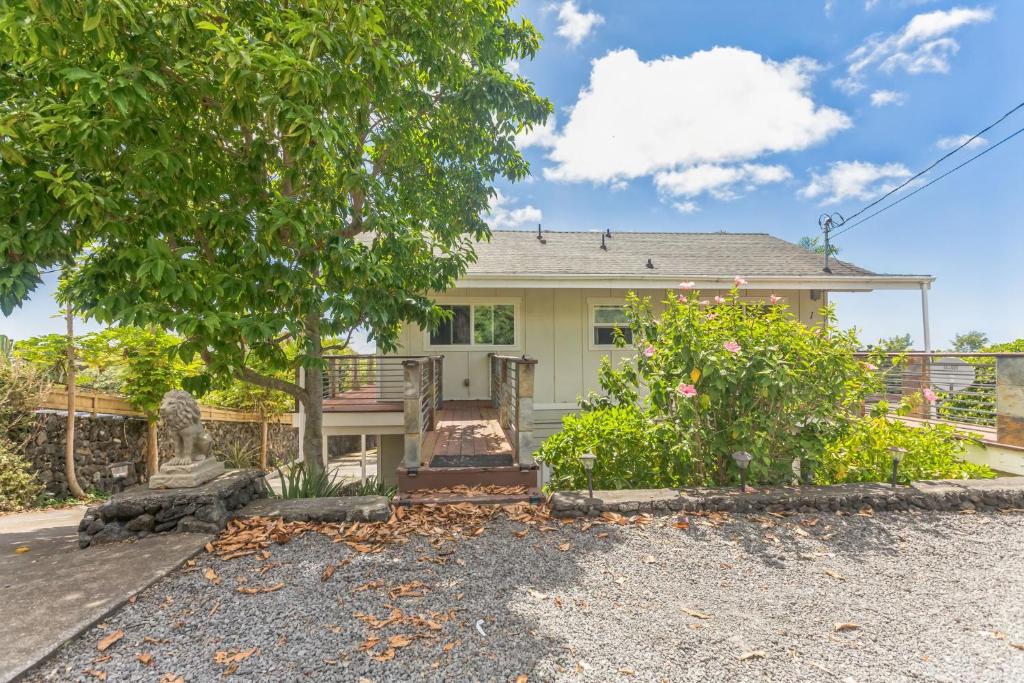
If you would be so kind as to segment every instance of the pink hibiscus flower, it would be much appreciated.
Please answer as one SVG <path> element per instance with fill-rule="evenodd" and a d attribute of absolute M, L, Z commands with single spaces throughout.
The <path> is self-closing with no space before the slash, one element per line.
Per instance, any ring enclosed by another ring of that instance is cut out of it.
<path fill-rule="evenodd" d="M 685 290 L 692 290 L 695 286 L 695 282 L 691 281 L 687 281 L 679 283 L 679 288 Z"/>
<path fill-rule="evenodd" d="M 708 306 L 710 302 L 708 301 L 710 300 L 704 299 L 706 300 L 702 300 L 699 302 L 701 306 Z"/>
<path fill-rule="evenodd" d="M 937 396 L 934 391 L 929 388 L 925 388 L 922 392 L 924 398 L 929 404 L 933 404 L 937 401 Z"/>
<path fill-rule="evenodd" d="M 712 312 L 707 314 L 705 316 L 707 320 L 713 320 L 717 318 L 718 317 L 716 313 Z"/>
<path fill-rule="evenodd" d="M 734 282 L 737 287 L 743 286 L 747 284 L 747 280 L 740 276 L 736 276 L 734 279 Z"/>
<path fill-rule="evenodd" d="M 738 354 L 741 350 L 741 346 L 736 342 L 731 340 L 724 343 L 723 346 L 726 350 L 734 354 Z"/>
<path fill-rule="evenodd" d="M 716 304 L 720 304 L 725 303 L 726 299 L 720 296 L 716 296 L 715 295 L 714 300 Z"/>
<path fill-rule="evenodd" d="M 655 350 L 653 346 L 648 345 L 644 350 L 643 353 L 645 357 L 650 358 L 655 354 Z"/>
<path fill-rule="evenodd" d="M 682 396 L 688 398 L 692 398 L 696 396 L 697 392 L 695 386 L 691 384 L 680 383 L 676 389 L 677 392 Z"/>
<path fill-rule="evenodd" d="M 774 305 L 780 302 L 782 298 L 774 294 L 774 293 L 770 295 L 769 300 L 772 305 Z"/>
<path fill-rule="evenodd" d="M 876 365 L 867 362 L 865 366 L 868 371 L 875 371 L 878 369 Z"/>

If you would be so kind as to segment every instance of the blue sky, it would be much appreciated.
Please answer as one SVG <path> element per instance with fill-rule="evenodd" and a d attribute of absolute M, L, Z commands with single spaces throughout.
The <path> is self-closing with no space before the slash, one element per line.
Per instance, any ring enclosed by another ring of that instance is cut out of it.
<path fill-rule="evenodd" d="M 510 65 L 554 103 L 555 114 L 546 127 L 521 138 L 533 172 L 529 182 L 502 185 L 490 222 L 504 228 L 592 229 L 767 232 L 792 241 L 818 232 L 817 217 L 824 210 L 849 214 L 940 156 L 960 136 L 976 132 L 1024 99 L 1024 1 L 958 3 L 933 0 L 751 0 L 742 2 L 683 0 L 527 0 L 517 9 L 536 24 L 545 37 L 537 59 Z M 995 341 L 1024 337 L 1024 229 L 1024 138 L 1023 134 L 932 187 L 839 238 L 841 257 L 880 273 L 929 273 L 938 277 L 930 296 L 933 345 L 941 348 L 958 332 L 980 328 Z M 865 341 L 908 331 L 921 342 L 919 295 L 915 291 L 837 295 L 841 324 L 860 327 Z M 49 282 L 24 307 L 0 322 L 0 332 L 16 338 L 62 329 Z M 1024 109 L 984 136 L 989 145 L 1024 126 Z M 937 172 L 984 148 L 960 151 Z"/>

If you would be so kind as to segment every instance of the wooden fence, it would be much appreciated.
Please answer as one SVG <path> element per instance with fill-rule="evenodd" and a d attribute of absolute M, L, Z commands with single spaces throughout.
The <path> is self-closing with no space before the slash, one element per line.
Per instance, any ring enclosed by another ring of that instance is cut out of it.
<path fill-rule="evenodd" d="M 137 417 L 145 417 L 143 413 L 135 408 L 122 397 L 112 394 L 76 389 L 76 410 L 80 412 Z M 258 423 L 262 421 L 260 414 L 224 408 L 200 405 L 201 419 L 210 421 Z M 57 410 L 66 410 L 68 400 L 66 387 L 58 385 L 52 388 L 40 407 Z M 291 424 L 291 415 L 270 416 L 266 421 L 273 424 Z"/>

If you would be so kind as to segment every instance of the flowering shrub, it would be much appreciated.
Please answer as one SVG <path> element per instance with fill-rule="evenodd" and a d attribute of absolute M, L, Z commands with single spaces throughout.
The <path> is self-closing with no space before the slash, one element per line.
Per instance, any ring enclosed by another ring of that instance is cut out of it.
<path fill-rule="evenodd" d="M 614 369 L 605 358 L 599 374 L 603 394 L 582 400 L 583 416 L 566 418 L 565 431 L 544 443 L 536 457 L 553 468 L 553 489 L 563 484 L 580 485 L 578 456 L 590 449 L 598 454 L 595 472 L 602 464 L 601 450 L 614 451 L 612 471 L 627 470 L 617 462 L 632 456 L 637 462 L 623 481 L 653 480 L 653 486 L 724 485 L 739 479 L 730 454 L 741 450 L 755 454 L 748 471 L 751 483 L 777 483 L 792 480 L 794 460 L 820 455 L 829 441 L 839 437 L 860 412 L 864 398 L 880 387 L 880 378 L 852 355 L 859 345 L 854 332 L 836 329 L 832 310 L 825 308 L 820 326 L 811 328 L 799 322 L 777 296 L 772 304 L 741 302 L 738 290 L 747 283 L 739 277 L 728 296 L 705 300 L 685 282 L 681 293 L 669 293 L 658 316 L 649 300 L 630 295 L 627 300 L 627 319 L 638 354 Z M 581 438 L 583 428 L 600 425 L 600 439 Z M 614 424 L 626 406 L 632 413 L 619 429 Z M 640 476 L 635 470 L 655 465 L 650 477 Z M 617 405 L 620 413 L 604 413 Z"/>
<path fill-rule="evenodd" d="M 821 484 L 886 481 L 891 478 L 892 458 L 891 447 L 903 448 L 905 452 L 898 468 L 898 481 L 905 483 L 915 480 L 928 479 L 987 478 L 995 476 L 991 468 L 965 462 L 961 457 L 965 451 L 965 439 L 948 425 L 927 425 L 913 426 L 881 416 L 870 416 L 852 422 L 844 434 L 826 445 L 824 451 L 816 460 L 814 471 L 814 482 Z"/>

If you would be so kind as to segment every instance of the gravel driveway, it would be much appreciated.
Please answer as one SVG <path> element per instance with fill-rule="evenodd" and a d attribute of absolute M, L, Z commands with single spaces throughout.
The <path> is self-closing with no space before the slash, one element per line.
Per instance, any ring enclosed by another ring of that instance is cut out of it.
<path fill-rule="evenodd" d="M 34 681 L 94 680 L 103 672 L 109 681 L 213 680 L 228 672 L 244 680 L 461 681 L 591 681 L 1022 681 L 1024 672 L 1024 516 L 1017 514 L 876 514 L 872 516 L 690 517 L 688 529 L 675 528 L 673 517 L 657 518 L 648 525 L 561 525 L 546 532 L 511 521 L 493 520 L 481 535 L 436 549 L 421 538 L 374 553 L 358 553 L 315 532 L 270 549 L 270 558 L 247 557 L 226 562 L 203 554 L 193 568 L 171 575 L 97 627 L 73 641 L 29 678 Z M 96 643 L 118 629 L 125 635 L 101 653 Z M 322 576 L 328 563 L 340 563 L 331 577 Z"/>

